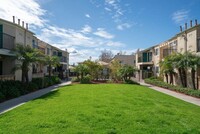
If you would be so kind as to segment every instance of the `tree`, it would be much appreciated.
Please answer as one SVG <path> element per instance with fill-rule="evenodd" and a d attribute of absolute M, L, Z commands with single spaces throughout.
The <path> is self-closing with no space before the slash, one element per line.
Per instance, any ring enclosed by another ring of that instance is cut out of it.
<path fill-rule="evenodd" d="M 111 78 L 117 81 L 118 80 L 120 79 L 120 75 L 119 71 L 121 68 L 122 67 L 119 61 L 115 59 L 111 62 L 110 66 L 111 74 Z"/>
<path fill-rule="evenodd" d="M 14 50 L 13 50 L 16 55 L 16 59 L 19 61 L 19 64 L 15 64 L 17 65 L 13 68 L 14 71 L 18 70 L 22 70 L 22 82 L 27 82 L 28 84 L 29 80 L 28 73 L 30 69 L 31 63 L 41 62 L 42 60 L 43 54 L 37 49 L 35 49 L 28 45 L 25 46 L 20 44 L 17 44 Z"/>
<path fill-rule="evenodd" d="M 170 82 L 168 83 L 173 84 L 173 77 L 175 73 L 173 65 L 174 65 L 173 62 L 174 62 L 173 57 L 174 55 L 173 54 L 168 56 L 163 60 L 159 62 L 161 63 L 159 63 L 161 68 L 161 74 L 164 74 L 166 78 L 167 84 L 168 82 L 168 74 L 170 77 Z"/>
<path fill-rule="evenodd" d="M 193 89 L 197 89 L 195 83 L 195 74 L 198 67 L 200 67 L 200 57 L 197 55 L 190 53 L 192 52 L 188 52 L 184 54 L 187 56 L 188 62 L 187 64 L 190 69 L 191 67 L 191 77 L 192 81 Z"/>
<path fill-rule="evenodd" d="M 102 69 L 103 69 L 101 65 L 96 62 L 94 62 L 90 60 L 87 60 L 82 63 L 86 65 L 87 65 L 89 70 L 89 73 L 92 77 L 92 79 L 97 79 L 97 81 L 100 73 L 101 73 Z"/>
<path fill-rule="evenodd" d="M 60 61 L 58 57 L 56 56 L 51 56 L 47 55 L 46 57 L 45 55 L 45 61 L 44 61 L 47 66 L 48 64 L 48 71 L 49 77 L 51 77 L 52 69 L 52 67 L 58 67 L 56 66 L 60 65 Z"/>
<path fill-rule="evenodd" d="M 87 65 L 83 64 L 80 64 L 74 68 L 74 71 L 78 73 L 77 75 L 78 79 L 80 74 L 81 78 L 80 77 L 81 81 L 86 74 L 87 73 L 89 72 L 89 69 Z"/>
<path fill-rule="evenodd" d="M 106 50 L 101 51 L 101 56 L 100 54 L 99 59 L 100 61 L 109 62 L 111 61 L 114 55 L 113 54 L 111 51 L 104 49 Z"/>
<path fill-rule="evenodd" d="M 133 74 L 136 70 L 136 69 L 129 65 L 125 65 L 123 66 L 119 69 L 119 73 L 122 78 L 124 81 L 129 80 L 130 80 L 131 76 L 133 76 Z"/>

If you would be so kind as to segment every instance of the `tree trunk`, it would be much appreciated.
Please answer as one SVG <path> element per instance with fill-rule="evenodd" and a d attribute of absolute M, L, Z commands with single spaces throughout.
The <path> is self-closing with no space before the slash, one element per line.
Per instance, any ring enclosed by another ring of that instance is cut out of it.
<path fill-rule="evenodd" d="M 170 84 L 174 85 L 173 84 L 173 73 L 171 71 L 170 76 Z"/>
<path fill-rule="evenodd" d="M 184 83 L 183 79 L 182 70 L 181 68 L 178 68 L 178 70 L 181 82 L 181 83 L 184 88 Z"/>
<path fill-rule="evenodd" d="M 26 83 L 28 83 L 29 82 L 28 71 L 26 71 L 25 75 Z"/>
<path fill-rule="evenodd" d="M 184 69 L 182 69 L 182 73 L 183 77 L 184 87 L 187 87 L 187 77 L 186 70 Z"/>
<path fill-rule="evenodd" d="M 25 83 L 25 79 L 24 74 L 25 74 L 23 68 L 22 70 L 22 74 L 21 78 L 23 83 Z"/>
<path fill-rule="evenodd" d="M 195 72 L 196 72 L 194 68 L 192 68 L 191 72 L 191 76 L 193 87 L 194 91 L 196 89 L 195 80 Z"/>
<path fill-rule="evenodd" d="M 49 71 L 48 69 L 49 73 L 49 77 L 51 77 L 51 65 L 49 65 Z"/>
<path fill-rule="evenodd" d="M 165 73 L 166 81 L 168 84 L 168 75 L 169 74 Z"/>

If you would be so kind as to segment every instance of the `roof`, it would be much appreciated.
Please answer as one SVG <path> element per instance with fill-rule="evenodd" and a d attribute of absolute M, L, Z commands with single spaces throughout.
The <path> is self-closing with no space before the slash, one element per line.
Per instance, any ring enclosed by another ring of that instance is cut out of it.
<path fill-rule="evenodd" d="M 17 24 L 3 19 L 1 18 L 0 17 L 0 21 L 2 21 L 10 24 L 17 27 L 27 31 L 35 35 L 35 33 L 34 33 L 28 29 L 25 28 L 20 25 Z"/>
<path fill-rule="evenodd" d="M 98 61 L 99 64 L 105 66 L 109 65 L 109 63 L 102 61 Z"/>

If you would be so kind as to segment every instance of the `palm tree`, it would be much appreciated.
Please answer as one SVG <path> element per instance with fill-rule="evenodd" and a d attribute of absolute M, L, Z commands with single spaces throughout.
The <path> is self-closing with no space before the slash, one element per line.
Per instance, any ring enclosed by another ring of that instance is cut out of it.
<path fill-rule="evenodd" d="M 41 60 L 43 56 L 43 54 L 37 49 L 35 49 L 28 45 L 25 46 L 20 44 L 17 44 L 14 50 L 13 50 L 16 55 L 16 58 L 19 62 L 19 64 L 15 64 L 17 65 L 13 68 L 13 71 L 20 70 L 22 70 L 22 82 L 27 82 L 28 84 L 29 80 L 28 73 L 30 69 L 31 63 L 41 62 Z"/>
<path fill-rule="evenodd" d="M 56 66 L 60 65 L 60 61 L 58 57 L 56 56 L 51 56 L 47 55 L 49 56 L 45 56 L 45 64 L 48 65 L 49 69 L 48 67 L 48 71 L 49 77 L 51 77 L 52 69 L 52 67 L 58 67 Z"/>
<path fill-rule="evenodd" d="M 181 82 L 183 87 L 187 87 L 187 65 L 188 59 L 186 55 L 181 53 L 177 53 L 175 54 L 174 54 L 171 56 L 172 58 L 173 63 L 172 63 L 175 67 L 176 68 L 177 68 L 180 78 Z"/>
<path fill-rule="evenodd" d="M 189 63 L 187 63 L 189 68 L 191 68 L 191 77 L 192 81 L 193 89 L 197 89 L 195 83 L 195 74 L 197 69 L 200 65 L 200 57 L 196 55 L 191 53 L 192 52 L 187 52 L 185 55 L 187 56 L 188 62 Z"/>
<path fill-rule="evenodd" d="M 170 82 L 168 83 L 173 84 L 173 77 L 175 73 L 173 63 L 174 62 L 173 57 L 174 55 L 173 54 L 168 56 L 163 60 L 159 62 L 161 63 L 159 63 L 161 68 L 161 74 L 163 74 L 164 73 L 166 78 L 167 84 L 168 82 L 168 74 L 170 77 Z"/>

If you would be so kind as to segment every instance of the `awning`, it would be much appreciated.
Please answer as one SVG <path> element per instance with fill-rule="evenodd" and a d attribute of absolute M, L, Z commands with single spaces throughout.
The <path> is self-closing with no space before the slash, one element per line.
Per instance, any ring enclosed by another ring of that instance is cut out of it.
<path fill-rule="evenodd" d="M 0 55 L 11 56 L 16 56 L 11 50 L 5 49 L 0 49 Z"/>

